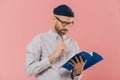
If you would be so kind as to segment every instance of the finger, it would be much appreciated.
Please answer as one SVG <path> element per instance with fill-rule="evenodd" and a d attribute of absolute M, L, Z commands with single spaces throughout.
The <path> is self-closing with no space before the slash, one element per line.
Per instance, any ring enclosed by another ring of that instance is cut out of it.
<path fill-rule="evenodd" d="M 82 64 L 84 67 L 85 65 L 87 61 L 87 60 L 83 63 Z"/>
<path fill-rule="evenodd" d="M 70 62 L 68 62 L 68 63 L 74 67 L 74 64 Z"/>
<path fill-rule="evenodd" d="M 60 47 L 63 48 L 67 48 L 65 44 L 60 44 Z"/>
<path fill-rule="evenodd" d="M 87 60 L 85 60 L 84 65 L 86 64 Z"/>
<path fill-rule="evenodd" d="M 73 60 L 70 61 L 75 65 L 77 63 Z"/>
<path fill-rule="evenodd" d="M 83 63 L 84 62 L 81 56 L 78 58 L 80 58 L 80 62 Z"/>
<path fill-rule="evenodd" d="M 63 44 L 64 43 L 64 39 L 63 36 L 61 36 L 62 40 Z"/>
<path fill-rule="evenodd" d="M 78 64 L 80 62 L 78 58 L 79 57 L 75 57 L 75 58 Z"/>

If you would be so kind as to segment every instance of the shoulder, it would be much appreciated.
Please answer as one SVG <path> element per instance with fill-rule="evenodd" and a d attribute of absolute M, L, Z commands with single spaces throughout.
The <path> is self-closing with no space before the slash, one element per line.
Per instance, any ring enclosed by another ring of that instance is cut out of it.
<path fill-rule="evenodd" d="M 36 35 L 33 37 L 32 38 L 29 43 L 28 45 L 32 44 L 36 44 L 40 43 L 40 42 L 42 38 L 42 37 L 46 35 L 46 32 L 42 33 L 40 33 Z"/>
<path fill-rule="evenodd" d="M 48 34 L 47 33 L 47 32 L 43 32 L 45 33 L 40 33 L 36 35 L 32 38 L 33 41 L 36 40 L 34 41 L 39 40 Z"/>

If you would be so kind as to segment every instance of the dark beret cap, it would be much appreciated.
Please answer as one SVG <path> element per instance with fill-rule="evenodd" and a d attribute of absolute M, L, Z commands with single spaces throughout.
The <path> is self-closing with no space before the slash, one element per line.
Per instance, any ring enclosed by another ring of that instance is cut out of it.
<path fill-rule="evenodd" d="M 74 17 L 74 13 L 71 8 L 64 4 L 62 5 L 57 6 L 59 7 L 54 8 L 53 13 L 57 15 L 67 16 L 70 17 Z"/>

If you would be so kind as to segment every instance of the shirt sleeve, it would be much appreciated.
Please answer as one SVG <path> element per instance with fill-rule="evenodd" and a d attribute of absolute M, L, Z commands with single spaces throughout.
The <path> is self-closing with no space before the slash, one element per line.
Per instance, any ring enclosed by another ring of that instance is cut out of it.
<path fill-rule="evenodd" d="M 38 75 L 36 74 L 40 73 L 45 70 L 51 66 L 51 64 L 47 56 L 46 58 L 45 58 L 41 60 L 41 56 L 42 54 L 40 40 L 40 36 L 37 36 L 34 38 L 33 39 L 29 44 L 27 47 L 26 63 L 26 67 L 25 70 L 27 75 L 29 76 Z"/>
<path fill-rule="evenodd" d="M 75 76 L 73 80 L 80 80 L 82 76 L 82 74 L 78 75 L 80 76 Z"/>
<path fill-rule="evenodd" d="M 75 42 L 76 48 L 76 52 L 80 52 L 80 48 L 77 42 Z"/>

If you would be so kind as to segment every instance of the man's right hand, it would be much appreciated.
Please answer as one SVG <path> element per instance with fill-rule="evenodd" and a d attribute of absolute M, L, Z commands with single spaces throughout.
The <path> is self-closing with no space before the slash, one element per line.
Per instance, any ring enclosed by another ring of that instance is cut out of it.
<path fill-rule="evenodd" d="M 53 54 L 49 56 L 49 61 L 52 62 L 56 59 L 65 51 L 66 51 L 66 45 L 65 45 L 63 37 L 62 36 L 62 40 L 60 44 L 58 44 L 57 48 L 56 48 L 54 53 Z"/>

